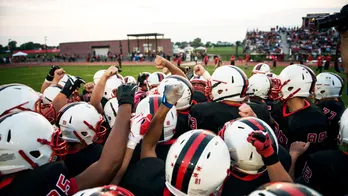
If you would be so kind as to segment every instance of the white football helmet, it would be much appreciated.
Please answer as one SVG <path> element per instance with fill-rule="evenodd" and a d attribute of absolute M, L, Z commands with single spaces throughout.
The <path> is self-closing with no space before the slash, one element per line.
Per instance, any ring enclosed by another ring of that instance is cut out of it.
<path fill-rule="evenodd" d="M 223 140 L 210 131 L 202 130 L 192 130 L 181 135 L 171 147 L 166 158 L 165 169 L 166 186 L 172 194 L 177 196 L 196 195 L 209 195 L 215 192 L 217 188 L 221 185 L 226 177 L 227 177 L 230 165 L 230 159 L 228 149 Z"/>
<path fill-rule="evenodd" d="M 271 82 L 269 78 L 266 75 L 262 74 L 253 74 L 249 79 L 249 86 L 247 92 L 248 95 L 253 96 L 259 97 L 263 99 L 267 99 L 271 88 Z"/>
<path fill-rule="evenodd" d="M 56 125 L 59 127 L 62 132 L 62 138 L 68 142 L 77 143 L 82 143 L 86 145 L 89 145 L 93 143 L 99 143 L 103 142 L 106 132 L 106 128 L 102 126 L 103 121 L 102 117 L 93 106 L 85 102 L 75 102 L 66 105 L 62 108 L 60 110 L 57 117 L 57 121 Z"/>
<path fill-rule="evenodd" d="M 270 73 L 266 73 L 265 75 L 270 78 L 277 78 L 278 76 L 276 74 L 269 72 Z"/>
<path fill-rule="evenodd" d="M 193 86 L 194 90 L 203 92 L 205 91 L 206 83 L 207 85 L 207 80 L 202 76 L 194 75 L 190 80 L 190 81 Z"/>
<path fill-rule="evenodd" d="M 252 71 L 252 74 L 254 74 L 258 73 L 263 74 L 270 73 L 270 68 L 268 64 L 263 63 L 259 63 L 255 65 Z"/>
<path fill-rule="evenodd" d="M 109 100 L 108 101 L 104 107 L 104 117 L 106 121 L 106 123 L 107 121 L 109 125 L 112 129 L 113 125 L 114 125 L 118 110 L 118 102 L 117 98 L 113 98 Z"/>
<path fill-rule="evenodd" d="M 219 134 L 225 142 L 229 150 L 231 159 L 231 166 L 244 173 L 249 174 L 256 174 L 263 173 L 266 169 L 261 156 L 257 151 L 255 147 L 247 141 L 248 135 L 254 131 L 260 131 L 267 132 L 275 148 L 274 150 L 278 153 L 278 144 L 277 139 L 272 129 L 268 124 L 258 118 L 250 117 L 245 118 L 241 118 L 237 120 L 227 122 L 219 133 Z"/>
<path fill-rule="evenodd" d="M 114 185 L 106 185 L 106 186 L 87 189 L 80 191 L 74 194 L 73 196 L 104 196 L 134 196 L 131 192 L 121 187 Z"/>
<path fill-rule="evenodd" d="M 317 76 L 317 80 L 315 86 L 315 95 L 316 99 L 331 98 L 336 98 L 341 96 L 342 94 L 343 89 L 344 85 L 343 79 L 337 74 L 329 72 L 325 72 L 327 73 L 321 73 Z"/>
<path fill-rule="evenodd" d="M 212 89 L 213 101 L 221 101 L 226 100 L 239 102 L 244 100 L 246 96 L 247 89 L 249 84 L 248 79 L 243 70 L 235 66 L 230 65 L 222 66 L 216 69 L 213 74 L 211 78 L 211 87 Z"/>
<path fill-rule="evenodd" d="M 58 156 L 63 156 L 67 154 L 67 144 L 64 140 L 60 139 L 60 131 L 55 129 L 42 115 L 29 111 L 24 111 L 5 115 L 0 118 L 0 153 L 1 157 L 0 166 L 0 171 L 1 175 L 4 175 L 35 168 L 56 160 Z"/>
<path fill-rule="evenodd" d="M 141 100 L 137 106 L 135 114 L 144 114 L 144 115 L 148 114 L 152 114 L 153 118 L 161 103 L 162 97 L 159 95 L 151 95 Z M 175 106 L 173 106 L 169 111 L 166 116 L 165 120 L 163 124 L 163 130 L 160 140 L 159 138 L 159 142 L 164 142 L 170 140 L 173 136 L 174 135 L 177 122 L 177 112 Z"/>
<path fill-rule="evenodd" d="M 339 124 L 340 124 L 340 128 L 338 138 L 338 143 L 339 149 L 343 151 L 348 153 L 348 109 L 346 109 L 342 115 Z"/>
<path fill-rule="evenodd" d="M 42 101 L 42 95 L 41 95 L 28 86 L 21 84 L 8 84 L 0 86 L 0 116 L 7 114 L 16 112 L 21 111 L 33 111 L 38 113 L 46 117 L 50 122 L 54 122 L 56 116 L 56 112 L 54 108 L 51 104 L 43 104 Z"/>
<path fill-rule="evenodd" d="M 124 79 L 124 83 L 129 84 L 137 84 L 137 83 L 136 79 L 132 76 L 125 76 Z"/>
<path fill-rule="evenodd" d="M 150 74 L 147 80 L 148 82 L 149 89 L 151 89 L 157 87 L 164 78 L 165 78 L 165 74 L 164 74 L 161 72 L 155 72 L 151 74 Z"/>
<path fill-rule="evenodd" d="M 124 83 L 123 78 L 121 75 L 117 74 L 112 76 L 106 81 L 104 92 L 104 98 L 108 99 L 108 100 L 116 97 L 116 91 L 118 87 Z"/>
<path fill-rule="evenodd" d="M 314 92 L 316 77 L 313 71 L 309 68 L 303 65 L 298 64 L 294 64 L 286 67 L 282 71 L 278 77 L 272 80 L 273 85 L 272 90 L 273 94 L 277 94 L 277 99 L 285 101 L 293 97 L 301 97 L 306 98 L 313 94 Z M 277 81 L 276 83 L 273 81 Z"/>
<path fill-rule="evenodd" d="M 176 75 L 172 75 L 167 77 L 160 83 L 160 84 L 158 87 L 158 92 L 159 92 L 161 96 L 163 96 L 164 90 L 165 85 L 170 84 L 177 84 L 178 82 L 183 84 L 184 90 L 184 92 L 182 96 L 177 102 L 175 106 L 177 110 L 183 110 L 188 109 L 191 105 L 192 104 L 193 90 L 192 84 L 185 78 L 181 76 Z"/>
<path fill-rule="evenodd" d="M 294 195 L 311 196 L 321 196 L 321 194 L 310 188 L 306 186 L 299 184 L 290 183 L 286 182 L 271 182 L 273 183 L 268 183 L 264 185 L 263 185 L 256 190 L 249 194 L 248 196 L 278 196 L 291 195 L 296 196 Z"/>
<path fill-rule="evenodd" d="M 43 98 L 42 100 L 44 104 L 50 104 L 59 93 L 61 92 L 62 88 L 60 85 L 52 85 L 54 86 L 50 86 L 45 89 L 43 93 Z"/>
<path fill-rule="evenodd" d="M 100 70 L 96 72 L 93 77 L 94 84 L 97 84 L 102 77 L 106 71 L 107 70 Z"/>

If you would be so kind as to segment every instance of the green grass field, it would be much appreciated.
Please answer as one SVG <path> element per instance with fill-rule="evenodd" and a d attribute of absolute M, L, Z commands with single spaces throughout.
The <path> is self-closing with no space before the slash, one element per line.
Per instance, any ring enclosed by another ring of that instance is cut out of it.
<path fill-rule="evenodd" d="M 13 83 L 20 83 L 25 84 L 33 88 L 38 91 L 40 91 L 41 86 L 50 67 L 23 67 L 21 68 L 0 68 L 0 85 L 4 84 Z M 67 73 L 75 76 L 79 76 L 83 78 L 87 81 L 93 81 L 93 76 L 96 71 L 103 69 L 107 69 L 109 66 L 61 66 Z M 139 72 L 145 72 L 143 71 L 152 72 L 159 71 L 154 65 L 146 65 L 136 66 L 124 66 L 121 74 L 124 76 L 128 76 L 128 75 L 132 76 L 136 78 Z M 348 97 L 345 93 L 345 89 L 342 98 L 346 105 L 348 105 Z M 279 74 L 284 67 L 278 67 L 273 73 Z M 246 74 L 250 77 L 252 67 L 248 68 L 250 69 L 245 70 Z M 213 71 L 213 67 L 209 65 L 208 70 L 211 74 Z M 340 76 L 344 78 L 344 74 Z"/>

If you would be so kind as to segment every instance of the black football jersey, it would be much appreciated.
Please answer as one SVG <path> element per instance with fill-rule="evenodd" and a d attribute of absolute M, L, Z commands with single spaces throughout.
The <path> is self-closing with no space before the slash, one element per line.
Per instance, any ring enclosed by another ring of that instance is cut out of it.
<path fill-rule="evenodd" d="M 337 137 L 339 130 L 339 122 L 342 115 L 345 109 L 345 108 L 344 104 L 337 99 L 333 100 L 321 100 L 316 102 L 316 104 L 323 112 L 327 118 L 329 123 L 328 134 L 327 132 L 328 138 L 327 144 L 329 149 L 337 149 Z"/>
<path fill-rule="evenodd" d="M 342 151 L 336 150 L 327 150 L 314 153 L 308 156 L 307 162 L 303 168 L 302 176 L 295 181 L 297 182 L 306 185 L 315 189 L 324 195 L 337 196 L 347 195 L 348 193 L 347 179 L 348 173 L 348 154 L 344 154 Z"/>
<path fill-rule="evenodd" d="M 192 96 L 193 101 L 195 101 L 197 103 L 207 102 L 208 100 L 208 99 L 204 94 L 203 92 L 195 90 L 193 94 L 193 98 Z"/>
<path fill-rule="evenodd" d="M 305 100 L 305 107 L 300 110 L 293 112 L 289 112 L 288 108 L 285 103 L 280 103 L 274 106 L 272 115 L 274 119 L 277 123 L 278 127 L 275 131 L 278 138 L 278 142 L 285 147 L 289 147 L 291 143 L 297 141 L 310 142 L 311 144 L 305 153 L 309 154 L 324 149 L 324 142 L 326 141 L 328 128 L 328 123 L 327 119 L 320 109 L 316 106 Z"/>
<path fill-rule="evenodd" d="M 17 173 L 10 184 L 4 187 L 0 187 L 0 195 L 7 196 L 21 196 L 25 195 L 32 196 L 40 195 L 55 196 L 59 195 L 61 196 L 74 194 L 77 190 L 77 186 L 76 181 L 68 178 L 69 174 L 67 169 L 63 161 L 56 161 L 58 162 L 48 163 L 33 170 L 24 171 Z"/>
<path fill-rule="evenodd" d="M 239 118 L 240 118 L 239 112 L 239 108 L 240 104 L 230 104 L 219 102 L 207 102 L 201 103 L 195 105 L 191 107 L 190 114 L 190 119 L 189 123 L 191 129 L 204 129 L 212 131 L 216 134 L 221 129 L 226 122 Z M 267 110 L 264 109 L 261 105 L 254 103 L 247 103 L 253 110 L 258 117 L 267 123 L 271 122 L 270 121 L 270 116 Z"/>
<path fill-rule="evenodd" d="M 92 144 L 90 145 L 76 153 L 66 155 L 64 159 L 65 164 L 68 169 L 70 176 L 68 177 L 74 177 L 81 173 L 91 165 L 95 162 L 98 161 L 101 155 L 103 149 L 103 145 L 99 144 Z"/>
<path fill-rule="evenodd" d="M 174 135 L 172 138 L 173 139 L 177 139 L 179 136 L 188 131 L 191 130 L 189 126 L 189 112 L 188 110 L 186 111 L 178 111 L 177 122 Z"/>

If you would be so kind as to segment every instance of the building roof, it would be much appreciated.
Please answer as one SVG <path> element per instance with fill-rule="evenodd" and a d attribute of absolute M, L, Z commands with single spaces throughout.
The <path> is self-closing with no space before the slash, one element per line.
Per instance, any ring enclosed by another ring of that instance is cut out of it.
<path fill-rule="evenodd" d="M 164 36 L 164 34 L 158 33 L 144 33 L 142 34 L 127 34 L 127 36 L 134 37 L 144 37 L 147 36 L 145 37 L 150 36 Z"/>

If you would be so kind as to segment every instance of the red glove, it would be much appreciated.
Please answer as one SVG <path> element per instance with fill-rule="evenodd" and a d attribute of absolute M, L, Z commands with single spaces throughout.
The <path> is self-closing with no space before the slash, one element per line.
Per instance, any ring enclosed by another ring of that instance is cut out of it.
<path fill-rule="evenodd" d="M 278 155 L 277 154 L 274 150 L 272 146 L 272 141 L 269 136 L 269 134 L 262 131 L 255 131 L 251 133 L 250 133 L 247 139 L 247 141 L 253 145 L 256 149 L 258 153 L 262 156 L 263 160 L 266 165 L 272 165 L 279 161 Z"/>
<path fill-rule="evenodd" d="M 208 80 L 206 85 L 204 93 L 206 97 L 208 97 L 211 101 L 212 99 L 212 93 L 211 95 L 212 91 L 211 82 L 212 81 Z"/>
<path fill-rule="evenodd" d="M 140 135 L 143 135 L 144 136 L 147 132 L 150 126 L 152 118 L 153 117 L 152 114 L 148 114 L 144 119 L 144 120 L 141 125 L 140 131 Z"/>

